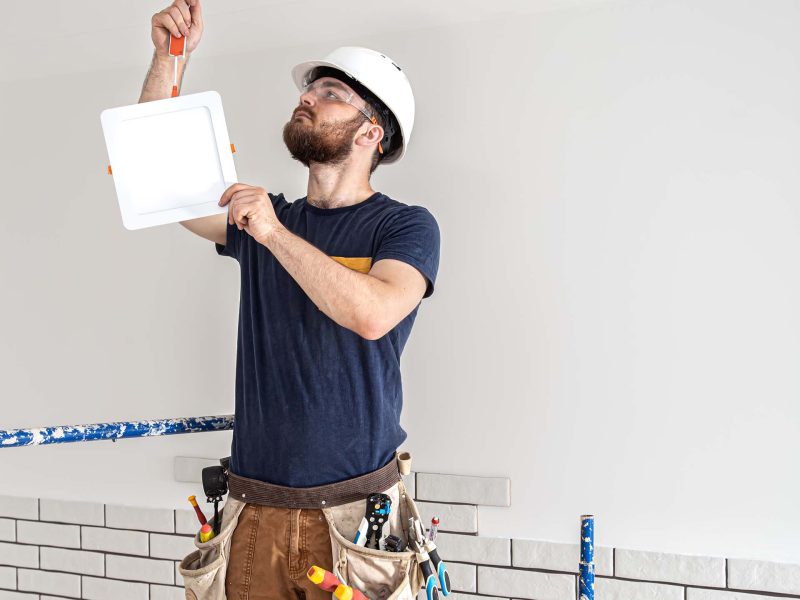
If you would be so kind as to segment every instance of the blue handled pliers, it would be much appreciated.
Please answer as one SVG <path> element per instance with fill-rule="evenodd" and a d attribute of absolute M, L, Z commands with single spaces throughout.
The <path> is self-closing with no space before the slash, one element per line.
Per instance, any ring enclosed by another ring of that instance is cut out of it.
<path fill-rule="evenodd" d="M 419 556 L 418 558 L 423 574 L 423 584 L 426 591 L 427 600 L 439 600 L 439 591 L 436 587 L 438 583 L 444 596 L 448 596 L 451 590 L 450 579 L 444 563 L 439 556 L 434 543 L 426 539 L 420 521 L 411 516 L 413 536 L 412 540 Z"/>

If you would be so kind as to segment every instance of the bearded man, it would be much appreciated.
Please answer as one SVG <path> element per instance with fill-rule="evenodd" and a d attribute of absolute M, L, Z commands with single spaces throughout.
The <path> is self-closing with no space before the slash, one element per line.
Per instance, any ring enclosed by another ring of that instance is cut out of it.
<path fill-rule="evenodd" d="M 413 125 L 415 105 L 406 73 L 386 55 L 371 49 L 349 46 L 336 49 L 323 59 L 295 65 L 291 74 L 301 96 L 282 132 L 290 156 L 308 168 L 307 195 L 292 202 L 257 185 L 231 184 L 219 201 L 229 212 L 181 222 L 187 229 L 215 243 L 217 253 L 239 261 L 241 277 L 235 392 L 235 413 L 231 455 L 226 462 L 230 498 L 243 502 L 231 539 L 225 578 L 226 598 L 285 598 L 330 600 L 331 596 L 306 577 L 310 565 L 333 568 L 328 523 L 321 509 L 352 503 L 361 506 L 372 493 L 397 494 L 398 448 L 407 437 L 400 424 L 402 401 L 400 358 L 422 300 L 432 295 L 439 262 L 440 238 L 437 221 L 426 208 L 401 202 L 371 188 L 370 177 L 378 166 L 397 162 L 405 155 Z M 178 0 L 152 17 L 153 60 L 139 102 L 170 97 L 174 66 L 168 52 L 168 36 L 186 36 L 187 58 L 197 46 L 204 28 L 200 0 Z M 178 74 L 182 81 L 185 59 Z"/>

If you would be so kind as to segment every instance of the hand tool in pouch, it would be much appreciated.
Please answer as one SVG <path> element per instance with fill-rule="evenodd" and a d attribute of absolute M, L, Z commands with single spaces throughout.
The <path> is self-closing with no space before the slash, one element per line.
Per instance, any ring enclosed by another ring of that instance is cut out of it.
<path fill-rule="evenodd" d="M 423 583 L 427 596 L 427 600 L 439 600 L 439 591 L 437 587 L 437 580 L 444 596 L 450 595 L 451 587 L 449 574 L 444 563 L 439 556 L 435 544 L 426 538 L 423 526 L 417 518 L 409 517 L 409 529 L 411 533 L 411 543 L 417 552 L 417 559 L 423 572 Z"/>
<path fill-rule="evenodd" d="M 445 564 L 438 554 L 435 543 L 431 541 L 426 541 L 424 547 L 431 560 L 439 582 L 439 586 L 444 596 L 450 595 L 451 587 L 449 573 L 447 572 Z"/>
<path fill-rule="evenodd" d="M 439 580 L 439 585 L 444 595 L 447 596 L 451 590 L 450 579 L 444 563 L 439 556 L 434 542 L 438 531 L 438 527 L 440 522 L 438 516 L 433 516 L 432 521 L 424 546 L 430 557 Z"/>
<path fill-rule="evenodd" d="M 341 584 L 334 591 L 334 596 L 339 600 L 369 600 L 369 598 L 356 588 Z"/>
<path fill-rule="evenodd" d="M 178 62 L 179 58 L 185 58 L 186 54 L 186 36 L 174 37 L 169 33 L 169 56 L 174 56 L 174 79 L 171 97 L 175 97 L 178 96 L 177 80 L 178 66 Z"/>
<path fill-rule="evenodd" d="M 307 577 L 324 591 L 333 592 L 342 583 L 333 573 L 315 565 L 312 565 L 307 572 Z"/>
<path fill-rule="evenodd" d="M 402 539 L 395 535 L 388 535 L 384 541 L 384 546 L 386 551 L 393 552 L 400 552 L 405 551 L 405 544 Z"/>
<path fill-rule="evenodd" d="M 434 541 L 438 530 L 438 526 L 440 522 L 438 516 L 433 516 L 431 523 L 431 527 L 430 527 L 427 535 L 427 539 L 432 542 Z"/>
<path fill-rule="evenodd" d="M 200 543 L 205 542 L 212 538 L 214 534 L 210 524 L 208 524 L 206 519 L 196 500 L 196 496 L 190 495 L 188 499 L 192 505 L 201 524 L 200 535 Z"/>
<path fill-rule="evenodd" d="M 222 496 L 228 492 L 226 470 L 221 466 L 210 466 L 202 469 L 202 477 L 203 487 L 207 497 L 207 501 L 214 503 L 213 531 L 215 535 L 219 534 L 220 528 L 220 515 L 218 511 L 218 503 L 222 500 Z"/>
<path fill-rule="evenodd" d="M 207 542 L 209 540 L 214 537 L 214 533 L 212 529 L 210 524 L 206 523 L 201 526 L 199 538 L 201 543 Z"/>
<path fill-rule="evenodd" d="M 200 521 L 201 526 L 207 523 L 207 521 L 204 514 L 200 508 L 196 500 L 196 496 L 190 495 L 188 499 L 194 509 L 199 521 Z"/>
<path fill-rule="evenodd" d="M 307 572 L 307 577 L 324 591 L 331 591 L 338 600 L 370 600 L 361 591 L 356 588 L 350 587 L 343 583 L 332 573 L 313 564 Z"/>
<path fill-rule="evenodd" d="M 366 501 L 366 511 L 354 539 L 354 543 L 359 546 L 370 547 L 381 550 L 385 550 L 385 538 L 390 533 L 389 524 L 389 515 L 391 511 L 391 499 L 387 494 L 379 493 L 374 493 L 369 495 Z"/>

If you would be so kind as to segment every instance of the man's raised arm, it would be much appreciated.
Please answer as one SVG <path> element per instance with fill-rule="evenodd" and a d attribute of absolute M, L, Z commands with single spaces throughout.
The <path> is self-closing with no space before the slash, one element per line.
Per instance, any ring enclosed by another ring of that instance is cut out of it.
<path fill-rule="evenodd" d="M 186 56 L 178 60 L 177 87 L 180 88 L 186 64 L 190 55 L 198 45 L 203 31 L 202 9 L 199 0 L 174 0 L 170 6 L 152 16 L 151 21 L 151 38 L 154 45 L 154 52 L 150 68 L 146 76 L 138 103 L 171 97 L 174 78 L 175 59 L 169 55 L 169 36 L 186 37 Z"/>
<path fill-rule="evenodd" d="M 139 103 L 162 99 L 170 98 L 175 75 L 175 58 L 169 56 L 169 35 L 186 37 L 186 56 L 178 59 L 177 88 L 180 89 L 186 64 L 192 51 L 197 47 L 203 32 L 202 11 L 199 0 L 175 0 L 170 6 L 152 16 L 151 21 L 151 36 L 154 46 L 154 51 L 151 63 L 142 88 Z M 186 228 L 203 238 L 224 245 L 226 240 L 227 215 L 219 214 L 179 222 Z"/>

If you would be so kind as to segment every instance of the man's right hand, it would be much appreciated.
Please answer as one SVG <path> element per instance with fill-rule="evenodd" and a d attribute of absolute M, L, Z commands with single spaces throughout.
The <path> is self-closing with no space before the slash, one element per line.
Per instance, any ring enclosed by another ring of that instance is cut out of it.
<path fill-rule="evenodd" d="M 186 54 L 190 54 L 198 45 L 203 31 L 202 11 L 199 0 L 174 0 L 170 6 L 152 16 L 151 22 L 152 26 L 151 37 L 155 48 L 156 56 L 169 58 L 169 35 L 176 37 L 186 36 Z"/>

